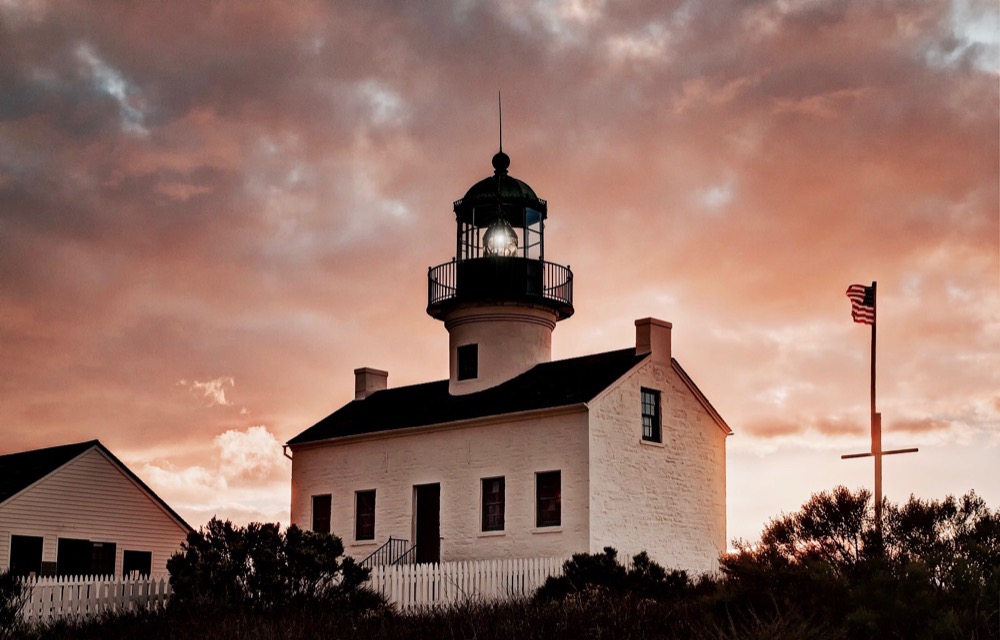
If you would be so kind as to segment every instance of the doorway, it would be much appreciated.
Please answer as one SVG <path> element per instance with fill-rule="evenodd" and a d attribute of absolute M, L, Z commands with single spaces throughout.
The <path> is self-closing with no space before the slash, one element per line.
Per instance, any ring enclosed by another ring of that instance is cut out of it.
<path fill-rule="evenodd" d="M 415 562 L 420 563 L 440 563 L 440 483 L 413 486 L 415 505 L 414 512 L 415 520 L 414 524 L 416 551 Z"/>

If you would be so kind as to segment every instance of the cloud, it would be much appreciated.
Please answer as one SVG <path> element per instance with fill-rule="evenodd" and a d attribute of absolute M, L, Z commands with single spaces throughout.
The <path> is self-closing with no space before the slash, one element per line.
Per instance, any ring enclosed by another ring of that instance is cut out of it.
<path fill-rule="evenodd" d="M 219 453 L 220 471 L 225 478 L 259 478 L 266 477 L 283 462 L 283 457 L 280 442 L 263 426 L 252 426 L 243 431 L 232 429 L 215 437 L 214 443 Z"/>
<path fill-rule="evenodd" d="M 193 381 L 189 382 L 184 379 L 178 380 L 177 385 L 189 388 L 192 392 L 208 401 L 208 405 L 231 406 L 232 402 L 228 401 L 225 394 L 225 387 L 235 388 L 235 379 L 231 376 L 222 376 L 217 378 L 208 380 L 203 382 L 197 381 Z"/>
<path fill-rule="evenodd" d="M 195 526 L 214 515 L 245 523 L 251 520 L 288 521 L 288 472 L 291 465 L 283 455 L 280 443 L 265 426 L 258 425 L 240 429 L 229 429 L 213 438 L 213 454 L 206 459 L 203 455 L 195 464 L 173 463 L 173 459 L 190 457 L 190 453 L 178 448 L 141 465 L 141 475 L 157 493 Z M 132 451 L 129 458 L 142 458 L 142 452 Z"/>

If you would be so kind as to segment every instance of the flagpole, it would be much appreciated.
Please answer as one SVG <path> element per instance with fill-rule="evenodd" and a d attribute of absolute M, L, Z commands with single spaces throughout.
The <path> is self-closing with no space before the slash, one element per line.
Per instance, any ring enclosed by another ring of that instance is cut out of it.
<path fill-rule="evenodd" d="M 872 281 L 872 300 L 873 314 L 871 340 L 871 368 L 870 391 L 871 395 L 870 404 L 870 418 L 872 442 L 872 454 L 874 458 L 874 490 L 876 529 L 880 537 L 882 529 L 882 462 L 880 417 L 877 413 L 876 404 L 876 369 L 877 299 L 876 282 Z"/>
<path fill-rule="evenodd" d="M 846 290 L 852 304 L 852 318 L 857 323 L 871 324 L 871 407 L 871 452 L 841 455 L 842 459 L 874 457 L 874 498 L 875 528 L 878 541 L 881 546 L 883 525 L 882 512 L 882 458 L 886 455 L 890 455 L 917 452 L 917 448 L 896 449 L 885 451 L 882 447 L 881 429 L 882 425 L 881 414 L 877 412 L 876 401 L 876 307 L 877 301 L 875 280 L 870 287 L 854 283 Z M 869 306 L 869 292 L 871 297 Z"/>

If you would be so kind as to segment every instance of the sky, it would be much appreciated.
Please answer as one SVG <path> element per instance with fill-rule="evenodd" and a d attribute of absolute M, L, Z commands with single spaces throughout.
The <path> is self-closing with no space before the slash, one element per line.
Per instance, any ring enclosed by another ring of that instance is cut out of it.
<path fill-rule="evenodd" d="M 893 501 L 975 492 L 1000 507 L 1000 11 L 993 0 L 759 0 L 604 2 L 598 0 L 369 2 L 62 2 L 0 0 L 0 453 L 98 438 L 196 528 L 215 515 L 237 521 L 289 521 L 290 467 L 280 445 L 353 398 L 353 370 L 364 365 L 388 370 L 390 387 L 447 378 L 447 332 L 425 313 L 427 268 L 450 260 L 454 252 L 454 200 L 491 171 L 498 144 L 497 92 L 503 95 L 503 150 L 511 156 L 510 171 L 549 202 L 545 258 L 573 267 L 576 313 L 553 332 L 554 359 L 633 346 L 635 319 L 650 316 L 673 322 L 673 353 L 736 433 L 728 441 L 728 538 L 755 539 L 769 518 L 793 511 L 817 491 L 872 486 L 872 460 L 841 460 L 839 455 L 868 449 L 870 328 L 851 321 L 847 285 L 878 281 L 878 397 L 886 448 L 921 448 L 885 461 L 885 494 Z"/>

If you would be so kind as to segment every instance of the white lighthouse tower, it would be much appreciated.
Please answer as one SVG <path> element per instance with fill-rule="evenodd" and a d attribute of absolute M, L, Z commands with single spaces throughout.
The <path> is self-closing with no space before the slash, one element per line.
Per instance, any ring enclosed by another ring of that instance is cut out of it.
<path fill-rule="evenodd" d="M 492 159 L 494 174 L 474 184 L 462 198 L 454 203 L 457 226 L 455 259 L 428 270 L 428 314 L 443 321 L 449 333 L 449 392 L 453 395 L 472 393 L 501 384 L 541 363 L 551 361 L 551 334 L 557 322 L 573 315 L 572 274 L 570 267 L 544 261 L 544 233 L 547 205 L 527 184 L 509 175 L 510 158 L 501 150 Z"/>

